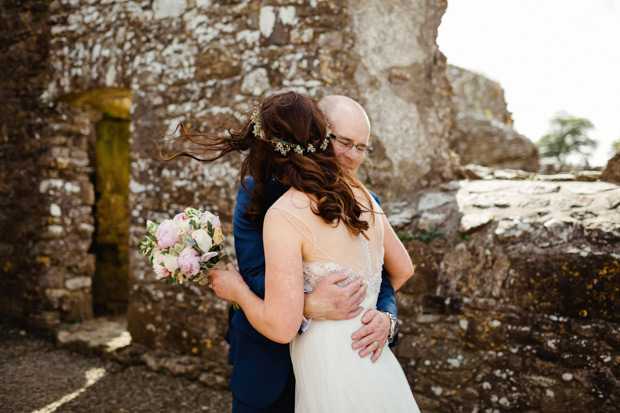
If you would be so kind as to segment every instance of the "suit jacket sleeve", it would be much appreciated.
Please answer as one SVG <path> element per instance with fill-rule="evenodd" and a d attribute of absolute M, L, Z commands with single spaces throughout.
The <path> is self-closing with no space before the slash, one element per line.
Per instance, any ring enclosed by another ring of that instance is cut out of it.
<path fill-rule="evenodd" d="M 234 222 L 233 227 L 235 243 L 235 247 L 239 269 L 245 281 L 253 292 L 264 299 L 265 291 L 265 262 L 262 230 L 253 225 L 251 221 L 244 216 L 249 207 L 251 199 L 251 194 L 240 185 L 238 193 L 234 216 Z M 250 191 L 253 187 L 253 181 L 248 178 L 245 182 Z"/>
<path fill-rule="evenodd" d="M 387 271 L 384 269 L 382 273 L 382 281 L 378 297 L 377 306 L 378 311 L 385 311 L 390 313 L 397 317 L 398 315 L 395 297 L 394 296 L 394 289 L 389 280 Z M 371 192 L 371 194 L 380 206 L 380 201 L 379 197 L 375 194 Z M 396 344 L 398 335 L 396 335 L 392 344 Z"/>

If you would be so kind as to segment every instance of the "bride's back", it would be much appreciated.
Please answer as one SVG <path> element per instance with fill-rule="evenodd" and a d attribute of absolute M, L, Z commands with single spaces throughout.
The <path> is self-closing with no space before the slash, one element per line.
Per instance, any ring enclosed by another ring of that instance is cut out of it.
<path fill-rule="evenodd" d="M 351 279 L 361 275 L 369 285 L 371 290 L 378 289 L 378 285 L 374 287 L 372 280 L 378 278 L 373 276 L 380 272 L 383 264 L 383 227 L 380 215 L 374 214 L 382 212 L 379 206 L 366 191 L 359 188 L 354 188 L 355 195 L 363 210 L 361 218 L 369 224 L 369 228 L 365 233 L 369 240 L 362 235 L 353 235 L 343 222 L 336 223 L 328 223 L 312 212 L 311 205 L 316 203 L 307 194 L 291 189 L 275 202 L 271 208 L 276 210 L 284 216 L 290 225 L 294 227 L 303 239 L 302 257 L 304 262 L 304 274 L 306 290 L 312 290 L 321 278 L 333 272 L 346 270 L 354 274 Z M 372 204 L 372 209 L 375 213 L 370 212 L 369 199 Z"/>

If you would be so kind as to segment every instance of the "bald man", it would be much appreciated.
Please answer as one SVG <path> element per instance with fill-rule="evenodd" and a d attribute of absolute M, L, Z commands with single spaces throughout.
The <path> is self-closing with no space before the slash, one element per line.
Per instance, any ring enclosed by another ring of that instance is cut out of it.
<path fill-rule="evenodd" d="M 267 339 L 253 328 L 241 309 L 235 310 L 229 309 L 229 327 L 227 338 L 230 345 L 228 362 L 234 366 L 230 385 L 233 395 L 233 413 L 260 412 L 294 412 L 295 386 L 288 344 L 278 344 Z M 355 174 L 364 158 L 369 153 L 370 125 L 367 114 L 358 103 L 348 97 L 333 95 L 324 98 L 318 103 L 329 119 L 332 132 L 330 139 L 339 162 Z M 305 296 L 304 313 L 305 319 L 300 331 L 312 328 L 311 319 L 316 318 L 339 320 L 354 318 L 363 310 L 360 304 L 365 296 L 367 286 L 359 279 L 343 288 L 336 284 L 348 278 L 347 273 L 337 273 L 324 278 L 313 291 Z M 234 217 L 234 236 L 239 270 L 252 290 L 263 299 L 265 291 L 265 264 L 261 230 L 253 225 L 245 215 L 251 201 L 251 194 L 240 185 Z M 352 348 L 359 352 L 360 357 L 370 356 L 373 362 L 379 358 L 387 340 L 394 341 L 397 314 L 394 289 L 384 275 L 376 309 L 369 309 L 362 317 L 363 326 L 351 336 Z M 271 204 L 290 188 L 273 179 L 268 184 Z M 251 193 L 254 185 L 252 178 L 247 178 L 244 182 Z M 378 196 L 372 195 L 379 202 Z"/>

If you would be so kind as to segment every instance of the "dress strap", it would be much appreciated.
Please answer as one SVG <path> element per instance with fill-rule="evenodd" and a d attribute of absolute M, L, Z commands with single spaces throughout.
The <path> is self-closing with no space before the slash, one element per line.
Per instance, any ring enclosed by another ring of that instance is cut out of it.
<path fill-rule="evenodd" d="M 282 216 L 299 232 L 309 241 L 311 242 L 315 249 L 318 249 L 322 253 L 331 261 L 335 262 L 326 252 L 317 245 L 316 240 L 314 233 L 310 227 L 299 217 L 294 214 L 279 207 L 275 206 L 271 206 L 270 209 L 274 209 L 281 213 Z M 303 230 L 298 227 L 293 220 L 288 217 L 288 213 L 289 214 L 297 219 L 302 222 L 311 233 L 313 239 L 310 239 Z"/>

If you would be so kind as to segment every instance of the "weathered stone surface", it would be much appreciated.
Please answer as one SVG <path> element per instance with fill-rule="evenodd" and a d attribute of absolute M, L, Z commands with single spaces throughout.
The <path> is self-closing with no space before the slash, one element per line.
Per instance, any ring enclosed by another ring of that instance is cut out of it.
<path fill-rule="evenodd" d="M 603 410 L 619 402 L 613 391 L 618 375 L 620 340 L 617 324 L 618 229 L 618 186 L 594 182 L 596 175 L 537 176 L 520 170 L 468 168 L 466 172 L 485 181 L 452 181 L 421 192 L 419 188 L 455 177 L 458 158 L 449 154 L 449 130 L 454 117 L 444 58 L 434 42 L 446 2 L 439 0 L 348 2 L 336 1 L 296 2 L 123 1 L 61 0 L 49 3 L 32 0 L 0 4 L 2 50 L 0 60 L 1 129 L 0 152 L 0 314 L 46 329 L 62 323 L 93 317 L 93 281 L 98 265 L 95 259 L 102 218 L 93 208 L 112 214 L 126 207 L 128 226 L 111 238 L 126 238 L 131 284 L 127 325 L 135 343 L 105 355 L 122 361 L 148 363 L 154 369 L 191 376 L 203 382 L 227 385 L 229 370 L 226 363 L 227 304 L 197 285 L 171 286 L 155 281 L 153 271 L 136 249 L 147 219 L 161 221 L 188 206 L 202 207 L 220 215 L 225 228 L 230 229 L 240 160 L 235 155 L 209 166 L 186 161 L 161 162 L 150 139 L 172 131 L 179 122 L 216 133 L 212 119 L 245 119 L 254 103 L 267 93 L 291 89 L 316 97 L 330 93 L 350 94 L 367 108 L 373 125 L 374 169 L 364 166 L 362 177 L 388 205 L 399 203 L 398 214 L 390 217 L 408 240 L 408 249 L 417 266 L 416 275 L 398 294 L 402 336 L 397 351 L 423 411 L 489 410 L 522 411 L 569 411 L 574 405 Z M 130 120 L 128 194 L 102 205 L 97 180 L 97 124 L 105 115 Z M 496 91 L 490 112 L 494 119 L 509 124 L 510 116 Z M 231 236 L 224 251 L 233 257 Z"/>
<path fill-rule="evenodd" d="M 122 318 L 115 319 L 94 319 L 70 326 L 57 332 L 56 337 L 57 342 L 61 345 L 79 351 L 99 355 L 116 351 L 125 348 L 131 344 L 131 336 L 127 330 L 126 321 Z"/>
<path fill-rule="evenodd" d="M 58 345 L 81 353 L 97 355 L 127 365 L 144 364 L 152 370 L 168 374 L 182 376 L 200 381 L 212 388 L 224 389 L 228 387 L 230 372 L 230 366 L 224 366 L 219 362 L 208 360 L 201 357 L 178 354 L 169 351 L 165 352 L 154 350 L 132 341 L 132 337 L 127 329 L 127 320 L 123 317 L 107 318 L 101 317 L 70 325 L 58 330 L 55 337 Z"/>
<path fill-rule="evenodd" d="M 562 173 L 546 174 L 528 172 L 523 170 L 511 169 L 495 169 L 475 164 L 468 164 L 463 167 L 463 173 L 468 179 L 477 180 L 481 179 L 486 180 L 498 179 L 499 180 L 526 180 L 549 181 L 572 181 L 593 182 L 601 180 L 602 171 L 581 170 Z"/>
<path fill-rule="evenodd" d="M 539 167 L 539 156 L 537 148 L 525 137 L 517 132 L 513 127 L 513 122 L 504 98 L 504 92 L 499 83 L 490 80 L 479 74 L 451 65 L 447 69 L 447 74 L 453 90 L 452 99 L 456 109 L 456 118 L 451 131 L 451 146 L 459 155 L 463 164 L 477 164 L 495 168 L 510 168 L 529 171 L 537 171 Z"/>
<path fill-rule="evenodd" d="M 620 151 L 615 154 L 613 158 L 610 159 L 600 178 L 601 180 L 615 183 L 620 184 Z"/>
<path fill-rule="evenodd" d="M 469 71 L 453 65 L 448 65 L 446 73 L 452 87 L 452 99 L 454 103 L 457 114 L 464 113 L 474 113 L 483 114 L 488 119 L 493 120 L 506 125 L 513 125 L 511 114 L 507 109 L 507 105 L 503 89 L 499 83 L 491 80 L 480 74 Z"/>
<path fill-rule="evenodd" d="M 40 222 L 50 215 L 50 203 L 38 191 L 40 179 L 37 161 L 44 153 L 40 140 L 47 110 L 38 98 L 45 86 L 45 74 L 49 35 L 49 12 L 46 3 L 34 0 L 21 2 L 9 1 L 0 3 L 0 73 L 0 185 L 0 243 L 12 246 L 0 249 L 0 313 L 5 318 L 14 319 L 40 327 L 55 326 L 60 320 L 59 312 L 49 311 L 46 294 L 39 286 L 39 278 L 50 264 L 49 257 L 33 254 L 33 245 L 39 238 L 48 223 Z"/>
<path fill-rule="evenodd" d="M 538 162 L 539 156 L 537 148 L 525 137 L 517 132 L 511 127 L 489 119 L 481 115 L 465 113 L 466 114 L 458 114 L 451 134 L 452 146 L 459 155 L 463 163 L 472 163 L 497 168 L 505 168 L 520 169 L 533 172 L 538 170 Z"/>
<path fill-rule="evenodd" d="M 617 208 L 620 187 L 611 183 L 568 181 L 545 177 L 546 181 L 538 181 L 534 174 L 527 181 L 517 175 L 513 180 L 493 178 L 492 171 L 484 180 L 462 181 L 420 191 L 410 199 L 410 204 L 419 205 L 423 199 L 434 199 L 439 194 L 448 201 L 412 215 L 411 222 L 397 226 L 416 265 L 416 275 L 397 294 L 402 336 L 395 351 L 411 381 L 422 410 L 448 411 L 452 409 L 544 412 L 589 410 L 612 411 L 620 400 L 614 391 L 620 378 L 620 349 L 617 335 L 620 311 L 618 291 L 620 272 L 620 213 Z M 444 215 L 432 232 L 443 234 L 424 243 L 431 231 L 424 226 L 425 214 Z M 404 204 L 397 204 L 395 210 L 399 214 Z"/>
<path fill-rule="evenodd" d="M 163 283 L 138 283 L 133 286 L 127 317 L 129 330 L 134 342 L 159 350 L 169 350 L 192 355 L 205 357 L 224 365 L 226 364 L 228 346 L 224 339 L 224 335 L 227 328 L 228 303 L 216 297 L 208 287 L 196 284 L 170 285 Z"/>
<path fill-rule="evenodd" d="M 89 277 L 73 277 L 75 278 L 70 278 L 65 281 L 65 287 L 69 290 L 75 290 L 90 287 L 92 283 L 92 279 Z"/>
<path fill-rule="evenodd" d="M 373 171 L 368 173 L 371 182 L 381 188 L 383 197 L 405 193 L 421 185 L 445 180 L 456 176 L 457 159 L 450 156 L 447 139 L 452 115 L 452 107 L 448 95 L 450 86 L 445 75 L 446 62 L 436 43 L 437 28 L 447 3 L 440 1 L 389 1 L 374 0 L 365 3 L 363 8 L 356 2 L 347 2 L 350 30 L 353 36 L 348 65 L 353 66 L 353 78 L 356 95 L 368 112 L 373 128 L 372 144 L 377 148 Z M 345 87 L 346 93 L 352 93 Z"/>
<path fill-rule="evenodd" d="M 152 270 L 135 249 L 147 219 L 162 220 L 189 205 L 206 208 L 220 215 L 225 227 L 230 228 L 240 160 L 236 155 L 212 165 L 178 161 L 162 164 L 151 141 L 183 121 L 192 127 L 216 132 L 214 119 L 244 119 L 257 99 L 271 92 L 293 89 L 313 97 L 339 92 L 357 99 L 367 108 L 373 123 L 373 143 L 377 148 L 374 170 L 364 169 L 367 180 L 386 199 L 454 175 L 458 160 L 448 153 L 448 134 L 452 112 L 444 60 L 434 40 L 446 3 L 439 0 L 372 2 L 364 6 L 340 1 L 265 4 L 251 0 L 214 5 L 209 2 L 59 0 L 49 3 L 27 2 L 2 4 L 3 71 L 11 75 L 3 80 L 3 129 L 1 181 L 3 222 L 2 231 L 2 257 L 2 291 L 11 291 L 2 313 L 23 317 L 25 312 L 59 311 L 59 319 L 87 316 L 88 278 L 98 311 L 126 298 L 109 292 L 127 292 L 129 288 L 112 279 L 125 272 L 123 266 L 128 262 L 131 283 L 154 282 Z M 116 144 L 105 139 L 100 122 L 110 118 L 130 121 L 129 162 Z M 120 173 L 111 180 L 100 179 L 105 167 L 124 171 L 130 161 L 128 183 Z M 119 271 L 106 267 L 99 258 L 109 253 L 119 260 Z M 58 292 L 44 290 L 66 288 L 68 292 L 61 301 Z M 4 234 L 17 234 L 20 241 L 5 239 Z M 226 253 L 233 255 L 232 242 L 227 242 Z M 64 272 L 68 281 L 65 285 L 59 275 Z M 128 227 L 116 227 L 124 219 Z M 123 308 L 121 303 L 105 310 Z M 21 276 L 10 277 L 17 268 Z M 128 187 L 129 195 L 118 186 Z"/>

